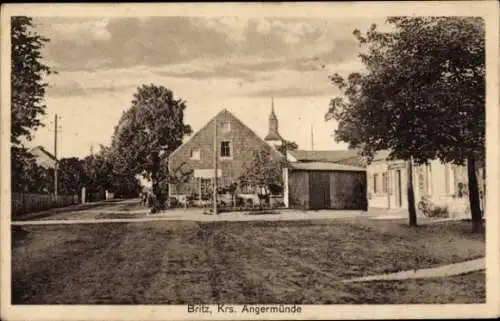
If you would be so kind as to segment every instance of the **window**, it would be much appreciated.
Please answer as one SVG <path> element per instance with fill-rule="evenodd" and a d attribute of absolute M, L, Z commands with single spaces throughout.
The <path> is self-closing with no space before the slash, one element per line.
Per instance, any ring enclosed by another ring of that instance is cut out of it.
<path fill-rule="evenodd" d="M 425 179 L 424 168 L 423 166 L 419 166 L 418 169 L 418 186 L 420 195 L 422 195 L 422 196 L 426 194 L 425 184 Z"/>
<path fill-rule="evenodd" d="M 227 158 L 232 157 L 231 153 L 231 149 L 230 142 L 228 141 L 222 141 L 221 143 L 220 156 L 223 157 Z"/>
<path fill-rule="evenodd" d="M 222 122 L 221 124 L 221 128 L 222 132 L 229 132 L 230 130 L 230 122 Z"/>
<path fill-rule="evenodd" d="M 426 165 L 427 171 L 427 184 L 426 189 L 427 195 L 432 195 L 432 168 L 429 163 Z"/>
<path fill-rule="evenodd" d="M 382 191 L 383 193 L 387 193 L 388 191 L 388 186 L 387 173 L 383 173 L 382 176 Z"/>
<path fill-rule="evenodd" d="M 241 192 L 245 194 L 251 194 L 255 193 L 255 186 L 254 186 L 251 184 L 245 184 L 241 186 Z"/>
<path fill-rule="evenodd" d="M 379 191 L 377 191 L 377 186 L 378 174 L 374 174 L 373 177 L 373 191 L 375 194 Z"/>
<path fill-rule="evenodd" d="M 191 159 L 195 160 L 199 160 L 200 158 L 200 150 L 198 149 L 195 149 L 191 150 Z"/>

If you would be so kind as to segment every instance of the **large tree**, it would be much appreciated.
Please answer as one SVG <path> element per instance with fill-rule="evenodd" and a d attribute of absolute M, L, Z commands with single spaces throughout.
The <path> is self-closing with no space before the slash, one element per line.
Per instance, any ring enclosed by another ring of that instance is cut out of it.
<path fill-rule="evenodd" d="M 115 129 L 111 146 L 114 157 L 114 164 L 119 172 L 125 172 L 143 175 L 152 181 L 154 193 L 157 197 L 160 205 L 162 205 L 168 192 L 168 184 L 161 183 L 168 179 L 167 163 L 169 154 L 181 145 L 184 137 L 192 133 L 192 128 L 184 123 L 184 111 L 187 104 L 181 99 L 175 98 L 172 91 L 164 87 L 151 84 L 140 87 L 134 95 L 131 108 L 124 113 Z"/>
<path fill-rule="evenodd" d="M 353 73 L 345 79 L 336 73 L 330 78 L 340 91 L 340 95 L 332 100 L 326 118 L 338 120 L 339 124 L 336 134 L 336 140 L 348 142 L 351 148 L 359 148 L 370 159 L 375 151 L 386 149 L 391 151 L 390 158 L 407 160 L 409 177 L 408 195 L 410 226 L 417 225 L 412 183 L 412 163 L 422 164 L 436 158 L 458 164 L 467 163 L 469 176 L 469 194 L 474 230 L 480 229 L 481 217 L 475 170 L 476 158 L 484 156 L 485 122 L 484 81 L 484 25 L 482 19 L 451 17 L 391 17 L 386 20 L 395 29 L 388 32 L 380 32 L 374 24 L 364 36 L 358 29 L 354 31 L 362 49 L 360 56 L 366 69 L 365 73 Z"/>
<path fill-rule="evenodd" d="M 33 22 L 31 18 L 22 16 L 11 17 L 11 138 L 12 184 L 14 190 L 20 190 L 29 189 L 30 175 L 26 175 L 28 169 L 32 167 L 31 156 L 24 146 L 23 142 L 30 141 L 35 130 L 43 125 L 40 119 L 45 113 L 44 95 L 47 84 L 44 78 L 54 71 L 42 62 L 42 49 L 49 40 L 41 36 L 35 31 Z"/>

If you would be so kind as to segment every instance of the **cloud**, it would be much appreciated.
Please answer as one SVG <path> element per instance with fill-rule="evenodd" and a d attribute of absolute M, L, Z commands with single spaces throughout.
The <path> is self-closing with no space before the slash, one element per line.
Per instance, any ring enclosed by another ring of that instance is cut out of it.
<path fill-rule="evenodd" d="M 51 76 L 48 94 L 58 97 L 77 96 L 86 96 L 94 94 L 129 95 L 140 85 L 152 83 L 165 86 L 181 94 L 233 97 L 270 96 L 280 97 L 330 94 L 333 90 L 327 77 L 335 72 L 345 75 L 351 72 L 360 71 L 363 67 L 357 58 L 358 44 L 352 33 L 355 27 L 365 31 L 373 21 L 364 19 L 324 20 L 320 19 L 219 17 L 213 18 L 187 17 L 141 17 L 137 18 L 90 19 L 70 18 L 54 19 L 44 18 L 38 20 L 41 32 L 45 35 L 50 34 L 51 41 L 46 49 L 47 60 L 60 74 Z"/>
<path fill-rule="evenodd" d="M 101 68 L 124 68 L 138 65 L 159 66 L 187 63 L 194 60 L 211 59 L 227 60 L 236 57 L 240 59 L 293 61 L 299 59 L 319 57 L 326 63 L 351 58 L 357 49 L 357 43 L 351 32 L 356 27 L 366 29 L 373 20 L 351 19 L 340 22 L 318 19 L 217 17 L 212 18 L 198 17 L 142 17 L 138 18 L 64 19 L 40 18 L 36 20 L 41 26 L 40 32 L 52 40 L 46 47 L 45 54 L 49 60 L 57 62 L 61 70 L 97 70 Z"/>

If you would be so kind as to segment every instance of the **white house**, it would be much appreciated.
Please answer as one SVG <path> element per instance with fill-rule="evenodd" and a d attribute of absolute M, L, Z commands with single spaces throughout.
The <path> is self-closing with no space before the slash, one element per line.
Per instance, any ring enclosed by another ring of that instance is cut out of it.
<path fill-rule="evenodd" d="M 416 205 L 426 195 L 434 205 L 447 206 L 450 217 L 459 217 L 470 218 L 468 191 L 467 167 L 450 164 L 443 164 L 438 160 L 434 160 L 426 164 L 413 167 L 413 182 Z M 386 160 L 389 155 L 389 151 L 382 151 L 377 153 L 371 164 L 367 166 L 368 194 L 368 203 L 371 208 L 403 209 L 408 208 L 407 195 L 407 162 L 400 160 Z M 484 188 L 483 179 L 484 169 L 479 169 L 478 174 L 478 183 L 481 195 Z M 483 207 L 484 197 L 481 201 Z"/>

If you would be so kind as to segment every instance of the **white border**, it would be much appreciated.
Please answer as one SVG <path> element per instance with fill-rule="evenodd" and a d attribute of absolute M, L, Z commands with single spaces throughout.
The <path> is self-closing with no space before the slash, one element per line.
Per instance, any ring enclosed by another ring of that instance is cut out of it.
<path fill-rule="evenodd" d="M 57 4 L 3 5 L 1 13 L 2 68 L 1 97 L 1 160 L 1 232 L 2 238 L 1 265 L 1 308 L 2 318 L 9 320 L 104 320 L 157 320 L 174 319 L 178 320 L 197 319 L 218 320 L 241 319 L 356 319 L 365 318 L 374 319 L 417 318 L 451 318 L 494 317 L 499 315 L 498 281 L 499 277 L 499 223 L 498 208 L 500 174 L 498 170 L 499 117 L 498 74 L 498 4 L 494 1 L 447 1 L 443 2 L 362 2 L 340 3 L 282 3 L 224 4 L 220 3 L 172 4 Z M 44 16 L 71 16 L 75 17 L 104 16 L 115 17 L 126 16 L 261 16 L 342 18 L 355 17 L 377 17 L 391 15 L 438 15 L 483 16 L 486 22 L 487 41 L 487 200 L 488 223 L 487 228 L 487 303 L 471 305 L 359 305 L 303 306 L 303 313 L 296 315 L 230 315 L 216 314 L 197 317 L 186 313 L 186 306 L 10 306 L 10 217 L 10 171 L 9 143 L 10 139 L 9 87 L 10 59 L 9 18 L 13 15 Z"/>

